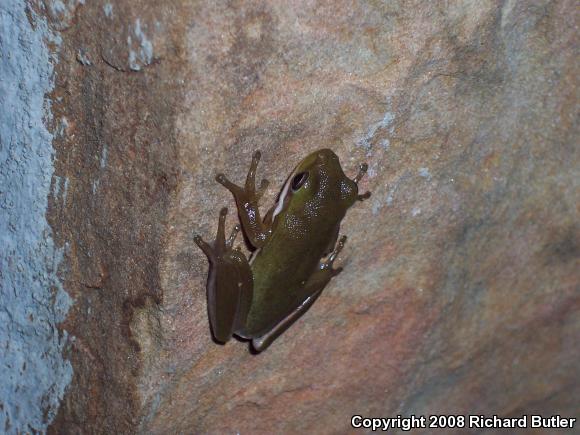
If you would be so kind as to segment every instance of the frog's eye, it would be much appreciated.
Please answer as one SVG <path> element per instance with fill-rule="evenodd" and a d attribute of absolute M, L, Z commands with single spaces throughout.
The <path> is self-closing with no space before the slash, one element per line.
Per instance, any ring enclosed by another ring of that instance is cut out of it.
<path fill-rule="evenodd" d="M 294 192 L 301 188 L 308 179 L 309 177 L 309 173 L 307 172 L 301 172 L 296 175 L 293 179 L 291 185 L 292 189 Z"/>

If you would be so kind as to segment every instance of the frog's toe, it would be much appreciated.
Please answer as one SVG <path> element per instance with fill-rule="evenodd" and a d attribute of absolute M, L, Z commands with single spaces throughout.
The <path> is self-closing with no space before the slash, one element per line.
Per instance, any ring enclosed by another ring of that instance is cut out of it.
<path fill-rule="evenodd" d="M 256 191 L 255 194 L 256 200 L 262 199 L 261 198 L 267 189 L 269 185 L 269 181 L 266 179 L 262 179 L 259 187 Z"/>
<path fill-rule="evenodd" d="M 368 165 L 367 163 L 363 163 L 359 165 L 359 170 L 357 174 L 353 180 L 357 185 L 358 183 L 366 173 L 368 169 Z"/>
<path fill-rule="evenodd" d="M 237 185 L 233 183 L 222 173 L 218 174 L 217 174 L 215 178 L 218 183 L 222 185 L 227 189 L 235 196 L 236 196 L 240 195 L 243 191 L 243 189 Z"/>
<path fill-rule="evenodd" d="M 342 250 L 347 240 L 347 236 L 343 235 L 338 242 L 335 248 L 326 261 L 322 265 L 322 269 L 328 269 L 332 271 L 333 275 L 340 273 L 340 271 L 336 272 L 338 269 L 334 270 L 333 267 L 334 262 L 339 254 Z"/>
<path fill-rule="evenodd" d="M 214 253 L 212 248 L 208 243 L 204 241 L 200 235 L 195 235 L 194 237 L 194 241 L 203 252 L 210 258 L 214 257 Z"/>
<path fill-rule="evenodd" d="M 330 263 L 332 264 L 336 258 L 337 255 L 341 252 L 344 247 L 347 240 L 347 236 L 343 235 L 340 239 L 335 249 L 331 255 L 330 258 Z"/>
<path fill-rule="evenodd" d="M 245 185 L 245 189 L 246 193 L 251 194 L 255 194 L 255 178 L 257 167 L 261 157 L 261 151 L 256 151 L 253 155 L 251 164 L 247 174 Z"/>
<path fill-rule="evenodd" d="M 226 249 L 231 250 L 237 236 L 241 228 L 239 224 L 236 224 L 232 230 L 232 231 L 229 238 L 227 239 L 226 244 Z"/>
<path fill-rule="evenodd" d="M 357 200 L 362 201 L 367 199 L 370 198 L 372 192 L 368 191 L 363 194 L 359 194 L 357 197 Z"/>
<path fill-rule="evenodd" d="M 225 186 L 228 183 L 230 183 L 226 176 L 222 173 L 220 173 L 216 175 L 215 180 L 219 183 Z"/>

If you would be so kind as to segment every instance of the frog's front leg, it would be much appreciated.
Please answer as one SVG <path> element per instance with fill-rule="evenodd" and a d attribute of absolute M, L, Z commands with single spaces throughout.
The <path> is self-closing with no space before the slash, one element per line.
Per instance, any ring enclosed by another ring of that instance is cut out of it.
<path fill-rule="evenodd" d="M 258 202 L 268 185 L 268 180 L 262 180 L 260 187 L 256 190 L 255 181 L 256 169 L 261 156 L 261 152 L 257 151 L 253 155 L 252 162 L 247 175 L 245 185 L 243 188 L 229 181 L 224 174 L 218 174 L 215 179 L 230 191 L 234 196 L 240 218 L 244 231 L 250 242 L 254 247 L 258 248 L 263 246 L 267 240 L 270 234 L 270 225 L 265 222 L 261 217 L 259 211 Z"/>
<path fill-rule="evenodd" d="M 320 263 L 318 268 L 311 276 L 306 283 L 302 291 L 304 297 L 303 301 L 298 307 L 275 326 L 272 330 L 261 337 L 252 339 L 252 346 L 256 351 L 260 352 L 264 350 L 279 336 L 286 330 L 308 310 L 320 295 L 325 287 L 332 278 L 340 273 L 344 269 L 340 268 L 334 269 L 333 264 L 345 244 L 347 237 L 342 236 L 335 248 L 328 258 Z"/>
<path fill-rule="evenodd" d="M 221 342 L 227 342 L 233 334 L 245 324 L 253 296 L 253 278 L 249 263 L 239 248 L 233 249 L 233 243 L 240 228 L 237 224 L 226 242 L 225 235 L 225 221 L 227 213 L 227 208 L 223 208 L 220 213 L 216 238 L 212 244 L 207 244 L 198 234 L 194 238 L 195 242 L 207 256 L 210 262 L 210 268 L 207 286 L 207 301 L 210 324 L 215 340 Z"/>
<path fill-rule="evenodd" d="M 363 163 L 359 165 L 359 170 L 357 174 L 353 180 L 357 187 L 359 182 L 366 173 L 368 169 L 368 165 L 367 163 Z M 357 196 L 357 200 L 362 201 L 367 199 L 371 197 L 371 193 L 372 192 L 368 191 L 363 194 L 358 194 Z"/>

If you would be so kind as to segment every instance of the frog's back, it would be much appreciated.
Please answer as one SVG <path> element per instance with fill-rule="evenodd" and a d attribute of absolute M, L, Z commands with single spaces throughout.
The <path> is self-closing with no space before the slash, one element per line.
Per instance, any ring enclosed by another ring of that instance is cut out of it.
<path fill-rule="evenodd" d="M 261 337 L 289 315 L 311 295 L 305 286 L 317 267 L 323 255 L 334 247 L 329 245 L 336 239 L 338 227 L 347 210 L 357 198 L 358 191 L 356 180 L 352 180 L 344 175 L 337 156 L 330 149 L 323 149 L 310 154 L 299 164 L 285 184 L 272 213 L 272 225 L 269 239 L 252 258 L 251 265 L 254 286 L 251 306 L 244 328 L 240 335 L 250 338 Z"/>
<path fill-rule="evenodd" d="M 309 278 L 318 266 L 321 259 L 335 232 L 334 227 L 315 231 L 311 230 L 297 238 L 295 234 L 290 235 L 277 233 L 254 257 L 251 266 L 254 277 L 254 289 L 251 307 L 243 335 L 249 337 L 259 337 L 266 333 L 304 301 L 306 294 L 304 287 Z"/>

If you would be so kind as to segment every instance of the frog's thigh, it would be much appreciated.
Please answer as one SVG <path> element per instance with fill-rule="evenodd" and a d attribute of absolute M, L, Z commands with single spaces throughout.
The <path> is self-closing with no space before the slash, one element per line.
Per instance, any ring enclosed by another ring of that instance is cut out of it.
<path fill-rule="evenodd" d="M 253 281 L 247 261 L 242 262 L 240 258 L 230 258 L 219 258 L 210 276 L 207 289 L 208 310 L 211 328 L 215 339 L 220 342 L 227 342 L 238 328 L 245 323 L 252 299 Z"/>
<path fill-rule="evenodd" d="M 331 270 L 317 270 L 310 278 L 305 285 L 303 292 L 305 299 L 298 307 L 281 321 L 269 332 L 262 336 L 252 340 L 252 345 L 255 350 L 260 352 L 267 348 L 271 343 L 287 329 L 307 311 L 320 295 L 325 287 L 333 276 Z"/>

